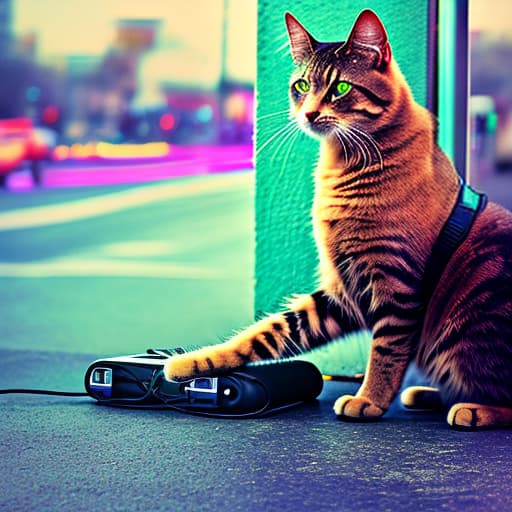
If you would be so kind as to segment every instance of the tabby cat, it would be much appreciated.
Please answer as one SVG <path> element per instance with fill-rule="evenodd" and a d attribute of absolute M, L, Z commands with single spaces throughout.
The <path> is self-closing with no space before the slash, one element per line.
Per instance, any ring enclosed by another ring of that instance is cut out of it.
<path fill-rule="evenodd" d="M 291 109 L 301 129 L 320 140 L 319 160 L 315 172 L 314 233 L 320 259 L 320 286 L 317 292 L 294 299 L 288 310 L 264 318 L 226 342 L 169 359 L 165 369 L 166 379 L 181 380 L 224 371 L 255 361 L 282 358 L 316 347 L 353 330 L 368 329 L 372 334 L 372 345 L 364 380 L 356 396 L 343 396 L 334 403 L 335 414 L 341 419 L 371 420 L 384 414 L 399 391 L 408 365 L 414 362 L 432 382 L 432 387 L 407 389 L 401 399 L 409 407 L 420 406 L 428 398 L 439 397 L 449 409 L 447 422 L 456 429 L 512 426 L 512 213 L 493 203 L 482 205 L 466 237 L 453 252 L 438 282 L 428 283 L 428 268 L 433 246 L 459 197 L 460 185 L 456 171 L 436 143 L 436 124 L 429 112 L 415 102 L 412 94 L 393 57 L 385 30 L 379 18 L 369 9 L 359 15 L 346 42 L 320 43 L 290 14 L 285 15 L 295 69 L 290 80 Z"/>

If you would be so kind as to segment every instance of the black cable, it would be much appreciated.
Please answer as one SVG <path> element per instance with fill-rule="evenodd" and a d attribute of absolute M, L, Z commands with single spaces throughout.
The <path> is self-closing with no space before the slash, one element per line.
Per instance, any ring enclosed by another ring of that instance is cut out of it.
<path fill-rule="evenodd" d="M 85 392 L 75 392 L 57 391 L 51 390 L 29 389 L 15 388 L 13 389 L 0 389 L 0 394 L 36 394 L 40 395 L 63 396 L 69 396 L 74 397 L 89 396 L 89 394 Z"/>
<path fill-rule="evenodd" d="M 126 368 L 119 367 L 119 369 L 134 377 L 134 381 L 144 392 L 143 396 L 127 398 L 104 398 L 100 399 L 95 397 L 99 403 L 107 405 L 120 405 L 120 402 L 128 404 L 132 404 L 141 403 L 155 394 L 155 385 L 163 376 L 163 371 L 154 369 L 151 381 L 147 387 L 141 382 L 137 378 L 134 373 Z"/>
<path fill-rule="evenodd" d="M 164 395 L 160 394 L 158 386 L 154 389 L 154 395 L 162 401 L 167 408 L 191 415 L 211 418 L 226 419 L 248 419 L 264 415 L 269 408 L 271 403 L 269 390 L 264 384 L 264 383 L 253 377 L 242 372 L 235 372 L 231 375 L 247 379 L 251 381 L 259 383 L 262 387 L 266 396 L 266 402 L 261 408 L 256 411 L 241 413 L 218 413 L 201 410 L 188 407 L 180 407 L 179 405 L 175 405 L 174 400 L 167 400 Z M 270 412 L 279 411 L 296 406 L 303 402 L 297 402 L 292 404 L 287 404 L 270 410 Z M 154 385 L 157 385 L 158 379 L 154 379 Z M 186 400 L 181 402 L 184 403 L 191 403 Z"/>
<path fill-rule="evenodd" d="M 0 394 L 30 394 L 54 396 L 62 396 L 77 397 L 90 396 L 90 394 L 86 392 L 73 392 L 37 389 L 21 388 L 14 388 L 12 389 L 0 389 Z M 144 384 L 139 381 L 136 375 L 127 368 L 119 367 L 119 370 L 130 376 L 133 380 L 131 381 L 138 386 L 144 394 L 143 396 L 132 399 L 125 398 L 126 401 L 140 401 L 149 396 L 152 390 L 150 384 L 149 389 L 143 385 Z M 155 377 L 155 372 L 153 375 L 153 380 Z"/>
<path fill-rule="evenodd" d="M 180 387 L 180 394 L 168 395 L 160 391 L 164 380 L 163 369 L 154 369 L 150 378 L 146 377 L 144 381 L 134 372 L 122 365 L 114 364 L 115 368 L 122 376 L 122 381 L 136 386 L 140 390 L 141 396 L 119 397 L 100 397 L 91 392 L 71 392 L 36 389 L 0 389 L 0 394 L 17 393 L 57 396 L 80 397 L 89 396 L 97 400 L 97 404 L 121 407 L 131 407 L 147 409 L 171 409 L 184 413 L 213 418 L 228 418 L 237 419 L 258 417 L 289 409 L 303 403 L 302 400 L 289 404 L 285 404 L 271 408 L 271 393 L 265 383 L 254 377 L 241 372 L 233 371 L 233 376 L 258 383 L 263 389 L 265 399 L 264 403 L 258 410 L 238 413 L 222 412 L 215 412 L 215 407 L 212 411 L 202 410 L 190 401 L 190 397 L 184 396 Z M 323 376 L 323 380 L 338 380 L 352 382 L 362 382 L 362 374 L 352 376 L 338 375 Z M 173 356 L 173 349 L 151 349 L 146 352 L 162 359 Z M 181 353 L 181 349 L 175 349 L 176 353 Z"/>

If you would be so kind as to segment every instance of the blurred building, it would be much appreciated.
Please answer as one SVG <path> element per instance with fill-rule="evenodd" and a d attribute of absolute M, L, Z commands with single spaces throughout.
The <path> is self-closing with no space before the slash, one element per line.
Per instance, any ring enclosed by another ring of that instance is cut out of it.
<path fill-rule="evenodd" d="M 68 108 L 67 130 L 64 137 L 72 141 L 107 140 L 113 142 L 119 141 L 123 138 L 122 127 L 128 111 L 130 103 L 137 91 L 137 70 L 143 55 L 153 49 L 160 22 L 159 20 L 119 19 L 116 24 L 117 29 L 111 45 L 102 57 L 69 55 L 67 66 Z"/>
<path fill-rule="evenodd" d="M 61 101 L 63 90 L 61 78 L 55 68 L 40 65 L 35 58 L 37 46 L 37 35 L 32 32 L 15 39 L 12 29 L 12 8 L 13 4 L 11 0 L 0 0 L 0 78 L 0 118 L 28 117 L 37 125 L 45 125 L 50 127 L 55 131 L 60 131 L 61 111 Z"/>
<path fill-rule="evenodd" d="M 12 0 L 0 0 L 0 55 L 7 55 L 10 53 L 12 41 L 12 35 L 11 31 L 12 23 Z"/>
<path fill-rule="evenodd" d="M 471 103 L 472 127 L 472 164 L 471 173 L 475 181 L 482 181 L 496 170 L 512 170 L 512 36 L 506 37 L 500 33 L 479 30 L 471 32 L 471 94 L 473 98 Z"/>
<path fill-rule="evenodd" d="M 228 78 L 225 63 L 227 39 L 229 2 L 219 3 L 219 9 L 224 9 L 223 40 L 207 54 L 204 48 L 200 49 L 177 32 L 162 32 L 163 20 L 156 18 L 120 18 L 112 20 L 115 29 L 103 51 L 95 54 L 66 52 L 65 46 L 57 56 L 44 54 L 44 65 L 38 60 L 45 40 L 38 29 L 15 34 L 12 29 L 14 0 L 0 0 L 0 48 L 9 49 L 0 55 L 0 118 L 27 116 L 37 125 L 45 126 L 55 132 L 61 143 L 67 144 L 105 141 L 113 143 L 159 141 L 184 144 L 251 143 L 253 124 L 253 82 L 246 83 Z"/>

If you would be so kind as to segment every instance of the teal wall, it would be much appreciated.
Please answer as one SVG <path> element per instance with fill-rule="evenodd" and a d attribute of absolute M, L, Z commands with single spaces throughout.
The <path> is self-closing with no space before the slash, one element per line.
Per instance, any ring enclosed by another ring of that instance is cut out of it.
<path fill-rule="evenodd" d="M 368 6 L 379 15 L 387 29 L 393 53 L 412 88 L 415 98 L 423 105 L 427 105 L 427 85 L 428 0 L 422 0 L 350 0 L 259 0 L 258 19 L 258 53 L 256 135 L 256 208 L 255 317 L 280 310 L 288 297 L 297 293 L 309 293 L 316 289 L 317 257 L 312 235 L 310 214 L 313 191 L 312 172 L 317 158 L 318 146 L 317 142 L 286 127 L 288 121 L 288 79 L 293 66 L 289 51 L 284 15 L 287 10 L 296 16 L 318 41 L 345 40 L 359 12 Z M 330 345 L 310 358 L 325 373 L 346 373 L 364 371 L 369 343 L 369 335 L 361 335 L 339 344 Z M 341 361 L 341 366 L 333 365 L 333 360 Z"/>
<path fill-rule="evenodd" d="M 291 134 L 285 129 L 282 135 L 275 135 L 287 125 L 288 91 L 289 74 L 293 68 L 283 14 L 289 9 L 319 41 L 345 40 L 358 14 L 362 9 L 370 7 L 380 16 L 388 32 L 393 52 L 418 101 L 425 105 L 427 98 L 427 44 L 428 0 L 366 0 L 259 0 L 258 25 L 258 56 L 256 134 L 256 265 L 255 309 L 256 316 L 281 309 L 284 299 L 295 293 L 311 292 L 315 289 L 317 263 L 310 222 L 310 213 L 313 188 L 312 173 L 317 157 L 318 143 L 304 135 Z"/>

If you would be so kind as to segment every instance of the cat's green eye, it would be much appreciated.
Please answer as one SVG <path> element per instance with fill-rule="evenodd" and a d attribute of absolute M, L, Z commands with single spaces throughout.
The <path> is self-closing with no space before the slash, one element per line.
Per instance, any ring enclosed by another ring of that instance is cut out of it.
<path fill-rule="evenodd" d="M 341 82 L 338 82 L 335 88 L 333 95 L 335 98 L 339 98 L 346 95 L 352 89 L 352 85 L 348 82 L 344 81 L 339 81 Z"/>
<path fill-rule="evenodd" d="M 307 81 L 303 79 L 298 79 L 293 85 L 293 87 L 294 91 L 298 93 L 299 95 L 303 95 L 307 94 L 310 90 L 310 85 Z"/>

